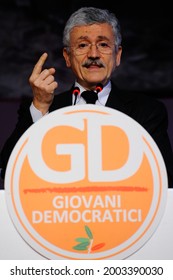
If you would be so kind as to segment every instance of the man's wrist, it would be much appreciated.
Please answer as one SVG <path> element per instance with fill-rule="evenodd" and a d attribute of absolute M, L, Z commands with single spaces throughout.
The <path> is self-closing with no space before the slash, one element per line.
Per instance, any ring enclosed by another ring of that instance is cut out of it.
<path fill-rule="evenodd" d="M 42 118 L 43 116 L 48 114 L 49 112 L 48 110 L 45 114 L 41 113 L 43 112 L 41 111 L 37 108 L 36 107 L 34 103 L 32 102 L 30 106 L 30 111 L 32 118 L 33 122 L 35 122 Z"/>

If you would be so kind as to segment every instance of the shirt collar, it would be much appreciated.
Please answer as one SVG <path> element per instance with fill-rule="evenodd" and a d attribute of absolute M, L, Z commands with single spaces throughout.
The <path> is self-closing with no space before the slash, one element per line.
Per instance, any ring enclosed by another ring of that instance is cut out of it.
<path fill-rule="evenodd" d="M 106 97 L 106 100 L 111 90 L 111 81 L 110 81 L 103 87 L 102 91 L 98 94 L 98 99 L 102 104 L 101 100 L 103 99 L 103 101 Z M 79 98 L 81 94 L 81 93 L 86 90 L 86 89 L 77 82 L 76 81 L 74 86 L 77 87 L 79 87 L 80 91 Z"/>

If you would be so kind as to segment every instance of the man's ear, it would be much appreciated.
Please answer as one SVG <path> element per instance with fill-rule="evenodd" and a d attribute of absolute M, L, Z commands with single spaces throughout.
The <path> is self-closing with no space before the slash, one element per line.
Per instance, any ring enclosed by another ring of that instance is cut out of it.
<path fill-rule="evenodd" d="M 116 59 L 115 57 L 116 61 L 116 67 L 120 65 L 122 52 L 122 48 L 121 45 L 118 49 L 118 51 L 116 53 Z"/>
<path fill-rule="evenodd" d="M 63 54 L 66 64 L 66 65 L 69 69 L 71 66 L 70 56 L 66 48 L 63 48 Z"/>

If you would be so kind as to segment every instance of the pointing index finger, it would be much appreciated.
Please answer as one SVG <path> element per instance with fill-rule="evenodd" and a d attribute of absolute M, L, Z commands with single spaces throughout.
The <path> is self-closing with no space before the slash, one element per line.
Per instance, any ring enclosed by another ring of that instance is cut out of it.
<path fill-rule="evenodd" d="M 35 65 L 33 71 L 33 73 L 31 74 L 37 75 L 41 73 L 42 69 L 43 66 L 48 56 L 48 54 L 47 53 L 43 53 L 36 64 Z"/>

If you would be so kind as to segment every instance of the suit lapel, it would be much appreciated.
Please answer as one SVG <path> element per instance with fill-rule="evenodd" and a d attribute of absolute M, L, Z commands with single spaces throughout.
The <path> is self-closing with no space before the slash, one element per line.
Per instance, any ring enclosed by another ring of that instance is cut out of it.
<path fill-rule="evenodd" d="M 108 107 L 115 109 L 122 112 L 126 113 L 127 108 L 127 104 L 128 102 L 126 98 L 124 98 L 124 93 L 112 83 L 112 88 L 110 94 L 106 103 L 105 106 Z"/>
<path fill-rule="evenodd" d="M 72 104 L 72 91 L 70 88 L 70 90 L 56 95 L 54 98 L 54 100 L 51 106 L 50 107 L 50 112 L 56 110 L 67 106 L 71 106 Z"/>

